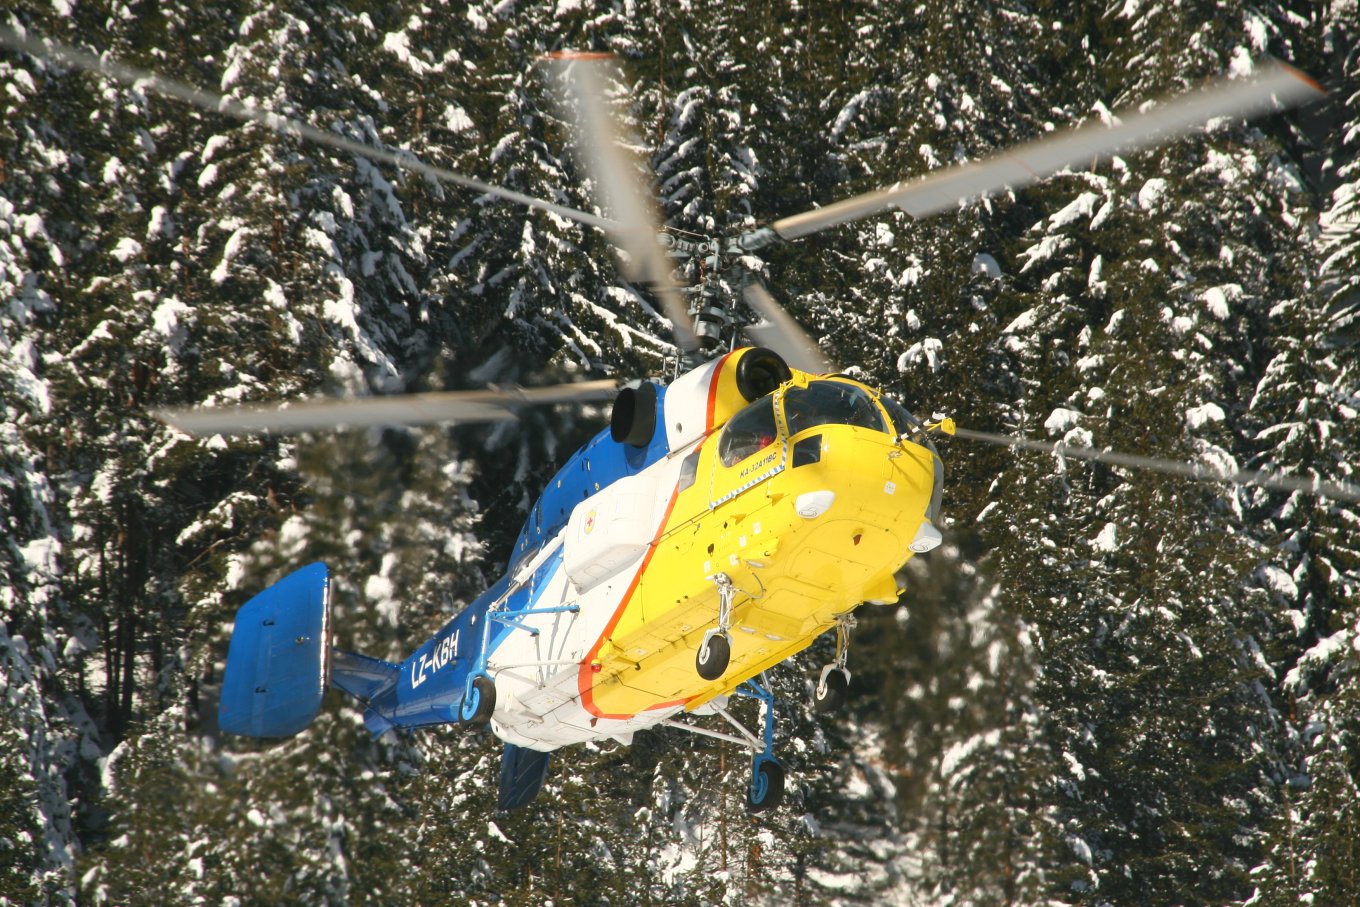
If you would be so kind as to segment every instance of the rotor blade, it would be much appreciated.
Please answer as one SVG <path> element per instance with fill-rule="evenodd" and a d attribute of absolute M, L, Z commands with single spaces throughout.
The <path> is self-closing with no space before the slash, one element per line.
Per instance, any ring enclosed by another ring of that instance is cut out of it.
<path fill-rule="evenodd" d="M 422 393 L 345 399 L 323 399 L 217 408 L 164 409 L 152 413 L 158 418 L 187 433 L 201 437 L 219 434 L 289 433 L 347 427 L 414 425 L 448 422 L 473 422 L 504 421 L 516 418 L 515 407 L 611 399 L 617 392 L 616 381 L 603 380 L 536 388 Z"/>
<path fill-rule="evenodd" d="M 1360 502 L 1360 487 L 1350 483 L 1325 481 L 1319 478 L 1304 478 L 1254 470 L 1221 471 L 1211 466 L 1074 446 L 1058 442 L 1050 442 L 956 428 L 955 433 L 958 437 L 998 445 L 1037 451 L 1184 477 L 1204 482 L 1250 485 L 1278 491 L 1299 492 L 1324 498 Z"/>
<path fill-rule="evenodd" d="M 784 308 L 777 303 L 764 285 L 752 277 L 743 287 L 743 294 L 747 305 L 759 314 L 763 320 L 744 329 L 755 342 L 776 352 L 793 368 L 819 375 L 838 371 L 826 358 L 818 346 Z"/>
<path fill-rule="evenodd" d="M 564 116 L 578 115 L 582 134 L 582 153 L 585 164 L 600 194 L 601 207 L 614 215 L 608 232 L 627 257 L 626 270 L 629 279 L 648 285 L 661 302 L 673 328 L 677 346 L 687 353 L 700 349 L 700 342 L 692 327 L 689 311 L 671 277 L 671 268 L 657 241 L 660 220 L 650 195 L 637 176 L 637 170 L 625 152 L 625 134 L 606 108 L 598 67 L 609 59 L 595 54 L 553 55 Z"/>
<path fill-rule="evenodd" d="M 294 136 L 462 187 L 558 215 L 594 227 L 612 231 L 617 225 L 604 218 L 490 184 L 421 162 L 408 152 L 394 152 L 359 142 L 260 107 L 246 105 L 234 98 L 208 91 L 55 42 L 42 40 L 0 26 L 0 44 L 47 62 L 56 61 L 90 73 L 101 75 L 129 87 L 187 103 L 208 112 L 228 116 L 243 122 L 260 124 L 282 135 Z"/>
<path fill-rule="evenodd" d="M 1118 114 L 1112 128 L 1097 123 L 1059 132 L 975 163 L 965 164 L 773 222 L 771 228 L 783 239 L 795 239 L 842 223 L 862 219 L 896 206 L 917 219 L 949 209 L 965 199 L 989 195 L 1004 188 L 1020 189 L 1070 166 L 1092 166 L 1096 160 L 1120 152 L 1129 152 L 1182 135 L 1191 129 L 1218 117 L 1249 117 L 1322 97 L 1325 91 L 1304 73 L 1276 61 L 1263 62 L 1250 78 L 1218 80 L 1205 90 L 1158 103 L 1145 113 L 1133 108 Z"/>

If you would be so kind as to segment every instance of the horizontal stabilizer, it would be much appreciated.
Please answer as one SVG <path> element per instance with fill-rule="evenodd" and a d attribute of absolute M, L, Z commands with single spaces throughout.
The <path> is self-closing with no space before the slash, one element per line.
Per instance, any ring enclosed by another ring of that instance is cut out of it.
<path fill-rule="evenodd" d="M 325 564 L 316 563 L 296 571 L 251 599 L 236 612 L 219 707 L 219 725 L 226 732 L 257 737 L 287 737 L 305 729 L 317 715 L 328 683 L 329 627 L 329 576 Z"/>
<path fill-rule="evenodd" d="M 538 794 L 546 777 L 551 754 L 521 747 L 506 743 L 502 759 L 499 787 L 498 810 L 506 810 L 520 808 L 532 802 Z"/>

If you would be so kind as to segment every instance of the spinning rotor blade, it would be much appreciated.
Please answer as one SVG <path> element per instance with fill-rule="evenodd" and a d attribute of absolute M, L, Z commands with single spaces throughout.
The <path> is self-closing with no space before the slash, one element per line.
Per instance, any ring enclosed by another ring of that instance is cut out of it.
<path fill-rule="evenodd" d="M 818 346 L 792 317 L 773 298 L 763 283 L 753 278 L 742 287 L 746 304 L 763 318 L 760 323 L 746 326 L 744 330 L 757 344 L 775 351 L 793 368 L 819 375 L 838 371 L 827 359 Z"/>
<path fill-rule="evenodd" d="M 1207 465 L 1161 459 L 1082 447 L 1075 447 L 1059 442 L 1050 442 L 956 428 L 955 433 L 958 437 L 998 445 L 1037 451 L 1184 477 L 1203 482 L 1250 485 L 1278 491 L 1299 492 L 1323 498 L 1360 502 L 1360 487 L 1350 483 L 1325 481 L 1318 478 L 1304 478 L 1253 470 L 1238 470 L 1226 473 Z"/>
<path fill-rule="evenodd" d="M 248 106 L 234 98 L 208 91 L 55 42 L 40 40 L 0 25 L 0 44 L 47 62 L 56 62 L 108 78 L 125 86 L 187 103 L 208 112 L 228 116 L 243 122 L 260 124 L 284 136 L 294 136 L 462 187 L 558 215 L 588 225 L 611 231 L 618 226 L 604 218 L 490 184 L 421 162 L 408 152 L 397 153 L 356 141 L 260 107 Z"/>
<path fill-rule="evenodd" d="M 351 399 L 325 399 L 207 409 L 198 408 L 156 410 L 152 415 L 187 433 L 198 436 L 221 434 L 289 433 L 347 427 L 414 425 L 448 422 L 475 422 L 504 421 L 516 418 L 516 407 L 612 399 L 618 388 L 612 379 L 538 388 L 423 393 Z"/>
<path fill-rule="evenodd" d="M 836 225 L 868 217 L 896 206 L 917 219 L 949 209 L 965 199 L 989 195 L 1004 188 L 1020 189 L 1068 167 L 1092 165 L 1096 160 L 1119 152 L 1129 152 L 1180 136 L 1194 127 L 1220 117 L 1248 117 L 1323 97 L 1324 90 L 1306 75 L 1280 62 L 1264 62 L 1250 78 L 1217 81 L 1205 90 L 1159 103 L 1145 113 L 1133 108 L 1118 114 L 1112 128 L 1096 123 L 1056 133 L 980 161 L 962 165 L 775 221 L 770 228 L 785 240 L 802 237 Z"/>
<path fill-rule="evenodd" d="M 690 313 L 671 277 L 671 269 L 657 241 L 660 221 L 649 193 L 637 177 L 637 171 L 627 156 L 622 128 L 607 111 L 598 69 L 610 57 L 596 54 L 572 54 L 550 56 L 560 87 L 563 113 L 569 118 L 576 114 L 583 134 L 582 151 L 585 163 L 600 194 L 600 205 L 616 217 L 606 228 L 625 255 L 628 279 L 648 285 L 660 300 L 673 328 L 677 346 L 686 354 L 700 349 L 700 342 L 691 325 Z"/>

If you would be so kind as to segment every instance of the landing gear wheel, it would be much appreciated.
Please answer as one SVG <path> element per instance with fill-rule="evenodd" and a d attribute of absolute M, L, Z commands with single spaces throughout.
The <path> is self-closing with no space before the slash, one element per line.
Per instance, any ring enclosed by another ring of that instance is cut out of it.
<path fill-rule="evenodd" d="M 842 709 L 848 699 L 848 679 L 844 671 L 834 668 L 825 674 L 814 690 L 814 708 L 821 713 L 829 713 L 836 712 Z"/>
<path fill-rule="evenodd" d="M 479 675 L 473 679 L 464 696 L 460 709 L 459 718 L 464 725 L 475 728 L 485 726 L 493 715 L 496 704 L 496 691 L 494 682 L 489 676 Z"/>
<path fill-rule="evenodd" d="M 718 680 L 724 673 L 729 665 L 731 648 L 730 639 L 723 633 L 714 633 L 706 636 L 696 655 L 696 669 L 701 678 L 710 681 Z"/>
<path fill-rule="evenodd" d="M 747 791 L 747 807 L 749 812 L 756 814 L 774 809 L 782 800 L 785 783 L 785 773 L 781 764 L 771 758 L 765 758 L 758 761 L 753 768 L 752 782 Z"/>

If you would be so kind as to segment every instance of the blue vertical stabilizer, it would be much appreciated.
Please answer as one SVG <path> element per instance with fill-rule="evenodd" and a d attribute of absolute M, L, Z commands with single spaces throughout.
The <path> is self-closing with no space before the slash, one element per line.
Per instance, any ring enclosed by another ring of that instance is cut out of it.
<path fill-rule="evenodd" d="M 536 798 L 546 777 L 551 754 L 520 747 L 513 744 L 506 744 L 502 758 L 499 784 L 498 809 L 503 810 L 515 809 L 527 805 Z"/>
<path fill-rule="evenodd" d="M 326 565 L 315 563 L 296 571 L 245 603 L 236 614 L 219 706 L 219 724 L 226 732 L 257 737 L 288 737 L 306 728 L 318 713 L 329 679 L 329 579 Z"/>

